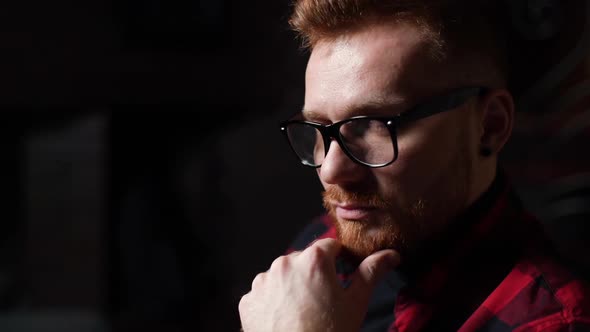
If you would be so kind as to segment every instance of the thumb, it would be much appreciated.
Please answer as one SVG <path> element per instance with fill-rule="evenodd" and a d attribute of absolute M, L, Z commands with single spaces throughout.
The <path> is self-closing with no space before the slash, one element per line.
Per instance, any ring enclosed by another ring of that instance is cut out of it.
<path fill-rule="evenodd" d="M 356 295 L 360 295 L 364 294 L 367 298 L 377 283 L 391 270 L 399 265 L 400 259 L 399 254 L 392 250 L 389 249 L 376 252 L 365 258 L 360 264 L 354 276 L 354 280 L 349 288 L 351 292 L 356 293 Z"/>

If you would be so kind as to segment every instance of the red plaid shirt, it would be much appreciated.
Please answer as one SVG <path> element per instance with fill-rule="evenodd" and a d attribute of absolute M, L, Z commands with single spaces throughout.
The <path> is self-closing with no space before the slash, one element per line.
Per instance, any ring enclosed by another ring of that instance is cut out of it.
<path fill-rule="evenodd" d="M 586 280 L 582 279 L 564 264 L 543 234 L 541 224 L 525 212 L 504 176 L 499 175 L 489 190 L 461 217 L 456 220 L 447 235 L 429 245 L 424 254 L 412 260 L 421 264 L 410 266 L 402 266 L 392 272 L 375 288 L 361 331 L 397 331 L 402 332 L 425 331 L 492 331 L 496 332 L 511 331 L 590 331 L 590 288 Z M 335 236 L 335 230 L 329 217 L 324 215 L 307 227 L 297 238 L 288 252 L 302 249 L 315 239 Z M 337 266 L 343 279 L 354 269 L 340 259 Z"/>

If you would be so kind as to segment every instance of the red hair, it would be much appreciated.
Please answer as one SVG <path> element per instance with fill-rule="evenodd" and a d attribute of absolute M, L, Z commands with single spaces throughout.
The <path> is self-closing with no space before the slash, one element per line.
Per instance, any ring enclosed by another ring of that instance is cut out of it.
<path fill-rule="evenodd" d="M 505 33 L 504 29 L 505 23 L 504 12 L 498 4 L 502 2 L 497 0 L 295 0 L 289 24 L 301 40 L 304 47 L 312 49 L 321 40 L 329 40 L 343 34 L 350 33 L 372 24 L 390 22 L 394 24 L 406 23 L 414 25 L 427 37 L 433 52 L 439 58 L 446 59 L 453 56 L 475 55 L 489 57 L 504 80 L 508 74 Z"/>

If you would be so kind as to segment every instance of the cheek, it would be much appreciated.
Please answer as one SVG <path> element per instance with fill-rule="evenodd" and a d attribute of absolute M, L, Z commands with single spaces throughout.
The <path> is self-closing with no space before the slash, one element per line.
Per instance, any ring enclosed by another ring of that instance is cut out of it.
<path fill-rule="evenodd" d="M 419 132 L 417 133 L 409 133 L 398 138 L 398 149 L 399 151 L 398 158 L 394 164 L 394 172 L 398 177 L 403 178 L 411 177 L 415 181 L 419 175 L 424 176 L 429 169 L 435 165 L 441 150 L 438 145 L 437 139 Z"/>
<path fill-rule="evenodd" d="M 443 156 L 445 151 L 452 148 L 451 142 L 455 142 L 454 135 L 444 127 L 442 121 L 427 121 L 431 119 L 426 119 L 425 123 L 421 123 L 420 126 L 416 126 L 405 132 L 401 133 L 398 137 L 398 145 L 399 153 L 398 158 L 401 163 L 407 163 L 409 168 L 413 168 L 428 161 L 437 161 L 439 157 Z"/>
<path fill-rule="evenodd" d="M 375 169 L 374 174 L 375 179 L 378 186 L 377 190 L 384 200 L 395 201 L 398 206 L 404 206 L 415 200 L 419 195 L 419 188 L 423 186 L 418 182 L 420 179 L 419 175 L 421 172 L 414 164 L 412 158 L 400 158 L 392 164 L 383 168 Z"/>
<path fill-rule="evenodd" d="M 398 158 L 391 166 L 389 173 L 392 181 L 398 184 L 401 190 L 409 194 L 413 192 L 417 194 L 421 193 L 434 179 L 439 177 L 441 172 L 446 169 L 455 152 L 456 148 L 457 138 L 456 134 L 444 128 L 438 123 L 423 125 L 421 128 L 413 128 L 409 131 L 404 133 L 398 137 L 398 147 L 399 151 Z"/>

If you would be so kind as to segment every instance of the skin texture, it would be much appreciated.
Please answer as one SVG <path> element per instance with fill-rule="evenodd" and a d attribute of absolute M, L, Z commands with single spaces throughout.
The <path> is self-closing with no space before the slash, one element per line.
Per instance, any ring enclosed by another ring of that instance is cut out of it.
<path fill-rule="evenodd" d="M 317 241 L 304 251 L 281 257 L 275 260 L 268 271 L 257 275 L 252 284 L 252 291 L 240 301 L 239 307 L 243 331 L 330 331 L 347 332 L 358 331 L 365 314 L 371 290 L 387 271 L 398 264 L 399 256 L 390 250 L 380 251 L 363 261 L 356 272 L 355 281 L 346 291 L 338 284 L 334 261 L 341 247 L 338 241 L 331 239 L 323 239 Z"/>
<path fill-rule="evenodd" d="M 334 217 L 338 233 L 338 240 L 319 241 L 303 251 L 280 257 L 274 261 L 270 269 L 255 278 L 251 291 L 241 299 L 239 309 L 244 331 L 358 331 L 365 313 L 372 288 L 384 273 L 446 228 L 453 218 L 479 197 L 490 185 L 496 172 L 497 154 L 510 135 L 514 108 L 510 93 L 490 82 L 462 73 L 460 68 L 434 61 L 428 56 L 426 39 L 420 30 L 410 25 L 393 25 L 378 23 L 353 32 L 318 42 L 314 47 L 307 67 L 304 117 L 317 122 L 332 123 L 357 115 L 390 116 L 404 111 L 439 94 L 447 93 L 456 88 L 475 85 L 493 87 L 486 95 L 474 98 L 457 109 L 428 117 L 398 130 L 399 157 L 393 164 L 382 168 L 368 168 L 353 162 L 345 155 L 336 142 L 331 143 L 328 154 L 317 174 L 324 188 L 324 204 Z M 334 266 L 336 256 L 343 248 L 354 254 L 361 262 L 351 288 L 344 289 L 338 286 Z M 346 219 L 341 217 L 341 208 L 352 210 L 358 217 Z M 481 147 L 490 147 L 492 156 L 481 156 Z"/>
<path fill-rule="evenodd" d="M 411 251 L 428 236 L 444 227 L 445 223 L 472 200 L 479 188 L 472 188 L 473 158 L 477 153 L 477 132 L 469 124 L 476 113 L 464 107 L 455 111 L 442 113 L 415 123 L 398 131 L 399 158 L 396 162 L 384 168 L 372 169 L 351 162 L 334 141 L 331 145 L 328 154 L 318 174 L 325 191 L 324 204 L 335 218 L 340 240 L 355 255 L 364 257 L 379 249 L 394 248 L 402 253 Z M 396 28 L 397 33 L 387 36 L 390 26 L 378 26 L 351 36 L 317 44 L 311 57 L 306 77 L 307 89 L 304 113 L 316 121 L 331 123 L 359 114 L 390 115 L 402 112 L 417 103 L 455 86 L 441 80 L 424 80 L 424 77 L 433 77 L 434 66 L 418 66 L 417 63 L 427 63 L 429 58 L 424 52 L 425 44 L 421 34 L 409 27 Z M 358 205 L 373 209 L 359 220 L 345 220 L 335 212 L 337 206 Z M 381 104 L 378 109 L 367 110 L 371 104 Z"/>

